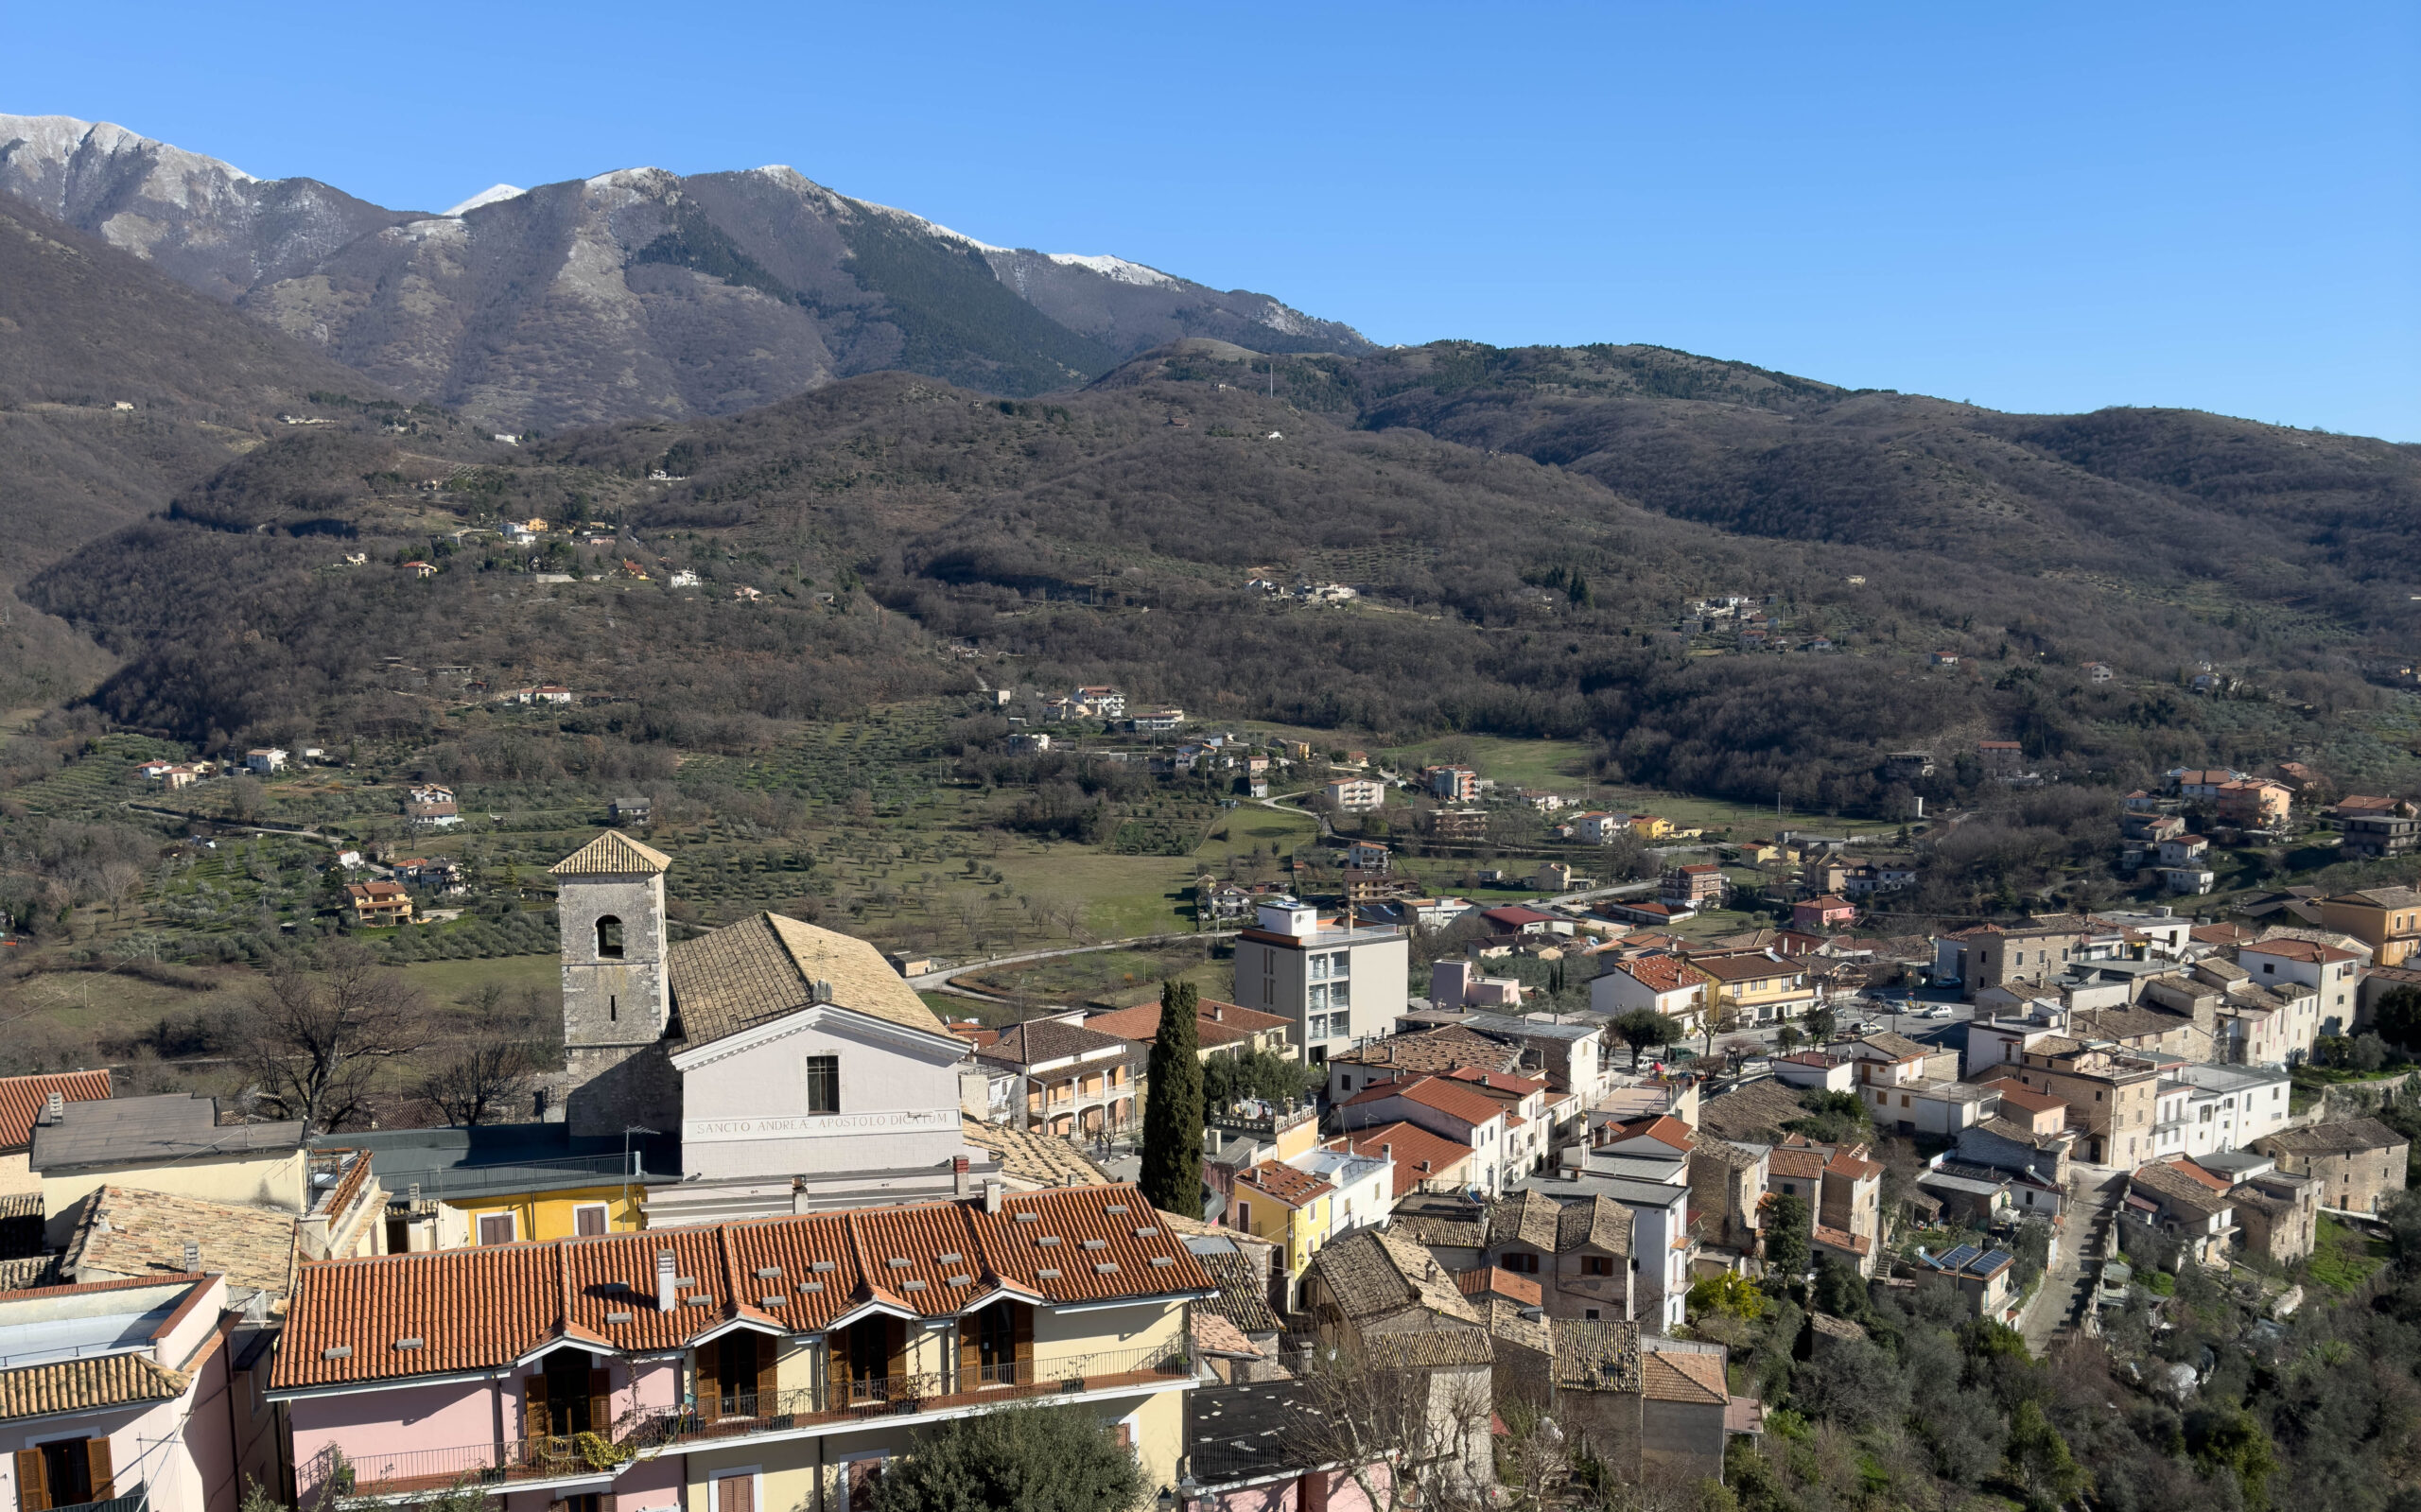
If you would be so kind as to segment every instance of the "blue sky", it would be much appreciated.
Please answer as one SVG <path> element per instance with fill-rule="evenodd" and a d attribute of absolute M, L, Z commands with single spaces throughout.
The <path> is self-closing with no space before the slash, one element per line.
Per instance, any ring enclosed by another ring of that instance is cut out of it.
<path fill-rule="evenodd" d="M 994 243 L 1129 256 L 1212 285 L 1257 288 L 1386 341 L 1651 341 L 1855 386 L 1890 387 L 2027 411 L 2168 404 L 2421 443 L 2421 6 L 769 6 L 728 0 L 715 6 L 144 7 L 10 7 L 0 111 L 107 118 L 267 176 L 311 175 L 384 204 L 440 209 L 500 180 L 526 186 L 643 163 L 690 172 L 782 162 L 847 194 L 902 206 Z"/>

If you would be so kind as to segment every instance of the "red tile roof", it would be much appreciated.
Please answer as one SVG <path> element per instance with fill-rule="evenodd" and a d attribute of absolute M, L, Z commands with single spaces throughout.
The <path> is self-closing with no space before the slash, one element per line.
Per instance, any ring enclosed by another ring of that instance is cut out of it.
<path fill-rule="evenodd" d="M 2063 1100 L 2034 1091 L 2004 1076 L 1981 1084 L 1987 1088 L 1998 1092 L 2004 1104 L 2035 1114 L 2058 1109 L 2064 1112 L 2067 1105 Z"/>
<path fill-rule="evenodd" d="M 1100 1186 L 1009 1195 L 997 1215 L 974 1202 L 942 1202 L 587 1238 L 319 1262 L 301 1268 L 271 1383 L 285 1390 L 497 1368 L 562 1338 L 625 1354 L 682 1348 L 704 1332 L 739 1319 L 782 1333 L 814 1332 L 871 1300 L 923 1317 L 948 1317 L 1003 1286 L 1048 1303 L 1070 1303 L 1215 1291 L 1216 1285 L 1135 1188 Z M 656 1308 L 655 1256 L 674 1254 L 680 1303 L 669 1312 Z M 423 1341 L 409 1351 L 393 1347 L 402 1337 Z"/>
<path fill-rule="evenodd" d="M 1416 1190 L 1423 1180 L 1437 1179 L 1472 1156 L 1471 1147 L 1408 1122 L 1401 1121 L 1357 1131 L 1330 1142 L 1330 1148 L 1342 1146 L 1350 1153 L 1376 1157 L 1384 1152 L 1393 1162 L 1393 1195 L 1399 1198 Z"/>
<path fill-rule="evenodd" d="M 1457 1287 L 1467 1296 L 1501 1295 L 1515 1302 L 1534 1307 L 1542 1305 L 1542 1291 L 1540 1283 L 1510 1272 L 1490 1266 L 1455 1274 L 1454 1277 Z"/>
<path fill-rule="evenodd" d="M 111 1073 L 106 1069 L 0 1078 L 0 1151 L 21 1150 L 30 1146 L 33 1126 L 53 1090 L 69 1103 L 106 1100 L 112 1097 Z"/>
<path fill-rule="evenodd" d="M 1333 1184 L 1274 1160 L 1265 1160 L 1237 1176 L 1237 1185 L 1249 1187 L 1291 1207 L 1299 1208 L 1317 1197 L 1334 1191 Z"/>
<path fill-rule="evenodd" d="M 1687 962 L 1669 956 L 1645 956 L 1620 964 L 1616 967 L 1656 993 L 1671 992 L 1707 983 L 1713 980 L 1707 973 Z"/>
<path fill-rule="evenodd" d="M 1435 1109 L 1476 1127 L 1506 1112 L 1502 1105 L 1474 1090 L 1434 1077 L 1423 1077 L 1377 1083 L 1346 1103 L 1348 1107 L 1396 1096 Z"/>
<path fill-rule="evenodd" d="M 1474 1067 L 1460 1067 L 1442 1073 L 1448 1078 L 1520 1098 L 1543 1090 L 1547 1085 L 1544 1081 L 1530 1079 Z"/>
<path fill-rule="evenodd" d="M 1230 1003 L 1203 999 L 1196 1012 L 1199 1042 L 1208 1047 L 1239 1043 L 1258 1033 L 1292 1028 L 1292 1019 Z M 1156 1001 L 1146 1004 L 1092 1015 L 1084 1021 L 1085 1028 L 1124 1039 L 1148 1043 L 1158 1036 L 1161 1009 Z"/>
<path fill-rule="evenodd" d="M 1694 1146 L 1696 1135 L 1688 1124 L 1666 1114 L 1657 1114 L 1615 1125 L 1607 1135 L 1607 1143 L 1618 1138 L 1649 1138 L 1685 1152 Z"/>

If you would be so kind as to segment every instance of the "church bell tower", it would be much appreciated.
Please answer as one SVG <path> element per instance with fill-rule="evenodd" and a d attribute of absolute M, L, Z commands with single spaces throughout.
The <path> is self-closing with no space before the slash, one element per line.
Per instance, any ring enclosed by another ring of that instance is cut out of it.
<path fill-rule="evenodd" d="M 664 875 L 671 864 L 669 856 L 610 829 L 549 869 L 557 879 L 565 1040 L 569 1082 L 575 1090 L 661 1039 L 670 1018 Z"/>

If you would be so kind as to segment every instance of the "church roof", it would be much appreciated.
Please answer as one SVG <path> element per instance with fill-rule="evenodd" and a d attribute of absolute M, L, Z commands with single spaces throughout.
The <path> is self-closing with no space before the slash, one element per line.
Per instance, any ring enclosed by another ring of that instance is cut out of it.
<path fill-rule="evenodd" d="M 671 990 L 686 1043 L 695 1048 L 814 1004 L 816 982 L 829 983 L 831 1004 L 917 1031 L 947 1038 L 943 1023 L 870 943 L 770 912 L 763 912 L 670 947 L 667 964 Z M 621 837 L 610 833 L 589 848 Z"/>
<path fill-rule="evenodd" d="M 673 862 L 667 855 L 614 830 L 607 830 L 568 857 L 549 868 L 554 876 L 651 875 L 667 872 Z"/>

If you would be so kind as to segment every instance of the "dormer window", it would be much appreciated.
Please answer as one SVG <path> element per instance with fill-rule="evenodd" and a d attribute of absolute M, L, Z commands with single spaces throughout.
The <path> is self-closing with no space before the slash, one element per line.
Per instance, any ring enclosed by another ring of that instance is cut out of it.
<path fill-rule="evenodd" d="M 600 959 L 621 959 L 624 955 L 623 930 L 621 922 L 617 916 L 603 915 L 596 921 L 596 952 Z"/>

